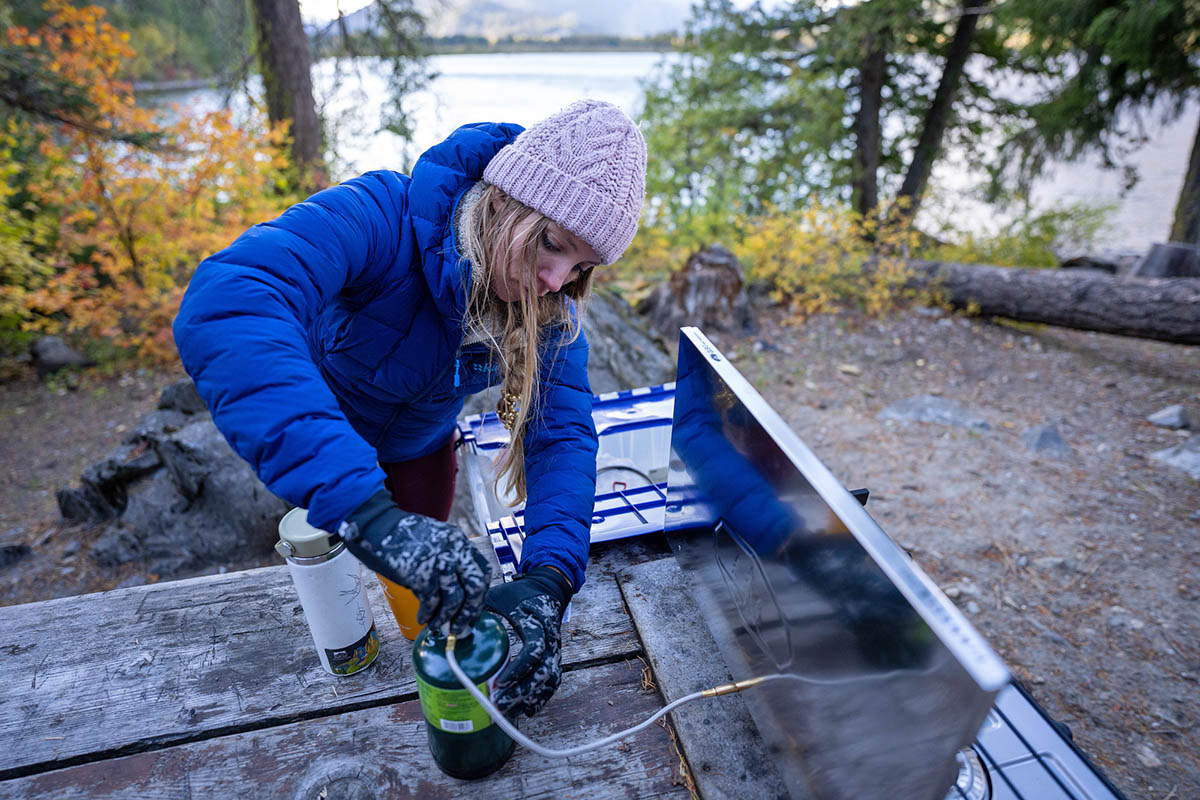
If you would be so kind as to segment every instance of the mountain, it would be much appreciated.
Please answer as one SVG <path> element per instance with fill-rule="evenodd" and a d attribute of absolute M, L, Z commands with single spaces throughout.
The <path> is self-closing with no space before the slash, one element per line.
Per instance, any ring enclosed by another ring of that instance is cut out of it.
<path fill-rule="evenodd" d="M 428 33 L 432 36 L 482 36 L 494 41 L 506 37 L 554 38 L 573 35 L 613 35 L 625 37 L 644 37 L 679 29 L 688 15 L 691 0 L 611 0 L 605 4 L 592 0 L 415 0 L 416 9 L 426 17 Z M 351 34 L 369 28 L 373 23 L 373 6 L 368 6 L 346 16 L 344 22 Z"/>

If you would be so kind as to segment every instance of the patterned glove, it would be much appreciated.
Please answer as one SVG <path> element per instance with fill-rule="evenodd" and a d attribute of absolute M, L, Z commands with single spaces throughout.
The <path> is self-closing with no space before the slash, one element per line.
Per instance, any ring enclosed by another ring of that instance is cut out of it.
<path fill-rule="evenodd" d="M 562 615 L 573 593 L 568 579 L 552 567 L 540 566 L 511 582 L 492 587 L 487 594 L 485 607 L 506 618 L 521 638 L 523 645 L 519 653 L 498 677 L 495 686 L 494 702 L 501 711 L 507 714 L 532 716 L 540 711 L 561 683 L 560 631 Z"/>
<path fill-rule="evenodd" d="M 349 550 L 366 566 L 386 578 L 413 591 L 419 601 L 418 622 L 437 630 L 448 623 L 451 632 L 460 635 L 470 630 L 481 615 L 484 596 L 491 577 L 491 565 L 456 525 L 399 509 L 386 490 L 380 490 L 346 519 L 339 531 Z"/>

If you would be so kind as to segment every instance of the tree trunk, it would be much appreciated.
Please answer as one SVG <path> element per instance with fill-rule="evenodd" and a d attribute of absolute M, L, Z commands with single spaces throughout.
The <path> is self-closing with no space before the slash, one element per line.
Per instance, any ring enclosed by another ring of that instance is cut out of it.
<path fill-rule="evenodd" d="M 1188 168 L 1176 207 L 1170 238 L 1174 241 L 1200 245 L 1200 122 L 1198 122 L 1196 136 L 1191 152 Z"/>
<path fill-rule="evenodd" d="M 272 124 L 289 120 L 291 127 L 291 150 L 294 161 L 300 171 L 301 186 L 306 189 L 320 188 L 325 182 L 325 173 L 321 127 L 313 97 L 310 72 L 310 55 L 297 0 L 252 0 L 256 27 L 259 61 L 263 80 L 269 118 Z"/>
<path fill-rule="evenodd" d="M 940 81 L 923 121 L 920 135 L 897 198 L 908 198 L 907 204 L 899 212 L 910 219 L 915 215 L 942 143 L 943 136 L 952 116 L 952 108 L 965 65 L 972 51 L 975 32 L 983 9 L 973 0 L 964 0 L 962 12 L 947 54 Z"/>
<path fill-rule="evenodd" d="M 877 174 L 880 160 L 881 140 L 880 116 L 886 65 L 886 34 L 879 32 L 867 33 L 863 40 L 864 58 L 860 73 L 860 101 L 853 125 L 856 143 L 853 159 L 852 189 L 854 206 L 864 217 L 875 213 L 878 202 Z"/>
<path fill-rule="evenodd" d="M 913 261 L 908 264 L 916 272 L 912 285 L 927 288 L 941 288 L 955 308 L 970 308 L 982 314 L 1085 330 L 1192 345 L 1200 344 L 1200 279 L 1120 279 L 1106 275 L 1082 274 L 1080 270 L 1056 270 L 1002 267 L 942 262 Z"/>

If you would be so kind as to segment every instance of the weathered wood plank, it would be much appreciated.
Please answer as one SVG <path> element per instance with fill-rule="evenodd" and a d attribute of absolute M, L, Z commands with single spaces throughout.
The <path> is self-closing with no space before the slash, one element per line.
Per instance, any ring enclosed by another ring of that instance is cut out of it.
<path fill-rule="evenodd" d="M 375 580 L 366 580 L 383 646 L 373 667 L 357 675 L 337 679 L 321 670 L 286 566 L 271 567 L 0 609 L 0 666 L 8 679 L 0 683 L 0 741 L 21 744 L 0 749 L 0 780 L 74 763 L 325 714 L 343 708 L 395 702 L 416 696 L 407 642 L 401 637 Z M 640 649 L 613 577 L 613 567 L 602 563 L 589 572 L 589 580 L 575 600 L 573 619 L 564 627 L 564 663 L 568 666 L 612 660 Z"/>
<path fill-rule="evenodd" d="M 673 557 L 635 565 L 618 573 L 618 580 L 659 687 L 668 703 L 691 693 L 749 676 L 731 676 L 692 594 L 691 585 Z M 789 793 L 741 697 L 736 694 L 692 702 L 670 713 L 699 793 L 704 800 L 743 800 L 798 797 Z"/>
<path fill-rule="evenodd" d="M 448 778 L 436 768 L 428 752 L 419 702 L 409 701 L 206 740 L 1 782 L 0 797 L 23 800 L 69 797 L 146 799 L 242 796 L 281 798 L 333 798 L 419 797 L 426 800 L 464 796 L 496 800 L 578 797 L 597 798 L 687 798 L 688 791 L 679 783 L 678 758 L 663 727 L 653 726 L 633 737 L 618 751 L 612 748 L 562 760 L 547 759 L 519 748 L 499 773 L 471 783 Z M 549 746 L 566 747 L 603 736 L 647 716 L 662 705 L 658 693 L 640 689 L 640 667 L 616 663 L 572 671 L 541 715 L 521 723 L 524 731 Z"/>

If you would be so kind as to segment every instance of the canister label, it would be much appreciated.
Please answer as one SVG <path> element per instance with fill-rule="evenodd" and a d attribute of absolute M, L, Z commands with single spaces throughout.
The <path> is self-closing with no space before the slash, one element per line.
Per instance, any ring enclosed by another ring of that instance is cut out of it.
<path fill-rule="evenodd" d="M 332 673 L 339 675 L 346 675 L 353 674 L 371 663 L 379 651 L 379 639 L 373 623 L 368 632 L 360 639 L 348 647 L 333 649 L 324 649 Z"/>
<path fill-rule="evenodd" d="M 451 690 L 435 686 L 423 680 L 418 675 L 417 680 L 420 701 L 425 718 L 434 728 L 451 733 L 469 733 L 481 731 L 493 723 L 486 710 L 479 705 L 466 689 Z M 494 679 L 477 684 L 477 688 L 487 697 L 491 698 L 491 687 Z"/>

